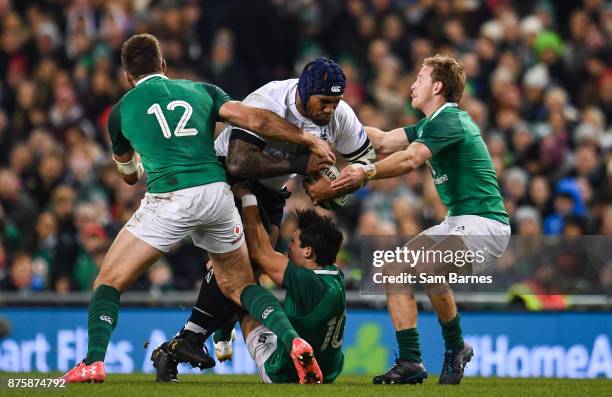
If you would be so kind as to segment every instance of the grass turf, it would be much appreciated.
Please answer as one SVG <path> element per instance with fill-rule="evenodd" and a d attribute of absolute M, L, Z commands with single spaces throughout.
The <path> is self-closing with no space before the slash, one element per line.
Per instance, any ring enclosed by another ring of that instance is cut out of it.
<path fill-rule="evenodd" d="M 9 374 L 5 373 L 0 375 L 0 395 L 50 395 L 75 396 L 144 396 L 149 397 L 164 396 L 206 396 L 223 397 L 260 396 L 305 397 L 313 396 L 332 397 L 348 397 L 373 396 L 377 397 L 396 396 L 502 396 L 506 397 L 515 396 L 611 396 L 612 381 L 604 379 L 588 380 L 554 379 L 465 378 L 460 386 L 438 386 L 436 377 L 430 377 L 423 385 L 409 386 L 395 385 L 375 386 L 371 384 L 371 376 L 342 376 L 332 385 L 263 385 L 256 376 L 214 375 L 180 375 L 181 382 L 177 384 L 159 384 L 154 382 L 154 375 L 141 374 L 127 375 L 111 374 L 103 384 L 74 384 L 60 389 L 46 388 L 30 389 L 26 388 L 12 389 L 7 388 L 7 378 L 49 378 L 48 374 Z"/>

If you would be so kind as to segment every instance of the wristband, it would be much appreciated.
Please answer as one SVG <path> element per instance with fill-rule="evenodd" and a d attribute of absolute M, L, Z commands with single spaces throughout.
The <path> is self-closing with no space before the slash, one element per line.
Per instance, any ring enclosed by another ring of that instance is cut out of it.
<path fill-rule="evenodd" d="M 244 196 L 243 196 L 241 200 L 242 206 L 243 208 L 249 206 L 257 206 L 257 199 L 255 195 L 253 194 L 248 194 Z"/>
<path fill-rule="evenodd" d="M 114 161 L 119 172 L 125 175 L 130 175 L 134 173 L 138 173 L 138 176 L 142 176 L 143 168 L 141 163 L 137 161 L 136 153 L 135 153 L 130 161 L 123 163 L 120 162 L 115 159 L 114 154 L 112 157 Z"/>
<path fill-rule="evenodd" d="M 361 165 L 361 166 L 365 172 L 366 176 L 366 179 L 369 180 L 373 178 L 376 174 L 377 173 L 375 165 L 376 164 L 369 164 Z"/>

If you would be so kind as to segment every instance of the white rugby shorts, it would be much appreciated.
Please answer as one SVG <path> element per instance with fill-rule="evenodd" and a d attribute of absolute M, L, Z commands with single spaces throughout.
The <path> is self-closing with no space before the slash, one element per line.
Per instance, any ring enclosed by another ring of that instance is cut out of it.
<path fill-rule="evenodd" d="M 503 254 L 508 245 L 511 232 L 510 226 L 501 222 L 480 216 L 472 215 L 463 215 L 459 216 L 447 216 L 441 224 L 430 227 L 421 233 L 430 237 L 434 240 L 438 242 L 451 235 L 459 236 L 465 244 L 467 249 L 473 252 L 479 251 L 483 251 L 485 260 L 472 262 L 472 273 L 476 274 L 482 271 Z"/>
<path fill-rule="evenodd" d="M 195 245 L 211 253 L 227 253 L 240 247 L 244 243 L 243 224 L 234 203 L 233 195 L 228 184 L 224 182 L 216 182 L 166 193 L 146 193 L 138 209 L 126 224 L 125 228 L 141 240 L 164 252 L 168 252 L 170 248 L 189 234 Z"/>

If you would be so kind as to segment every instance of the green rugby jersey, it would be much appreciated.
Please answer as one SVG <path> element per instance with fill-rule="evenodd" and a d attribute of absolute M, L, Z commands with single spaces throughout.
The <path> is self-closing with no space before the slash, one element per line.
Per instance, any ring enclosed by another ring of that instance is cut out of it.
<path fill-rule="evenodd" d="M 283 285 L 287 292 L 283 307 L 291 323 L 301 338 L 305 339 L 313 348 L 315 357 L 323 374 L 323 379 L 325 383 L 333 382 L 343 369 L 344 357 L 341 348 L 344 332 L 346 305 L 343 273 L 336 266 L 327 266 L 321 269 L 312 270 L 301 267 L 289 261 L 284 274 Z M 265 364 L 265 371 L 273 383 L 298 383 L 298 376 L 289 353 L 283 344 L 279 343 L 275 352 L 268 359 Z"/>
<path fill-rule="evenodd" d="M 186 80 L 172 80 L 159 73 L 142 78 L 133 89 L 126 93 L 112 109 L 108 123 L 108 128 L 112 144 L 112 149 L 115 154 L 122 154 L 132 149 L 140 154 L 144 168 L 147 174 L 147 191 L 154 193 L 163 193 L 225 180 L 225 171 L 217 159 L 214 148 L 214 132 L 220 107 L 231 99 L 224 91 L 214 85 Z"/>
<path fill-rule="evenodd" d="M 446 103 L 430 116 L 422 119 L 416 124 L 404 128 L 409 142 L 419 142 L 426 145 L 431 151 L 433 156 L 427 162 L 432 174 L 436 189 L 450 216 L 469 215 L 477 215 L 508 224 L 510 220 L 505 210 L 501 192 L 491 157 L 478 127 L 467 113 L 459 109 L 456 103 Z"/>

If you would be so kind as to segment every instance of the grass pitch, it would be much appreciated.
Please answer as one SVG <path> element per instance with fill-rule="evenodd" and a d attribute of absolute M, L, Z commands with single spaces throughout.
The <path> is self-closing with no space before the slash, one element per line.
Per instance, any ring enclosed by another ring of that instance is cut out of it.
<path fill-rule="evenodd" d="M 52 376 L 45 374 L 5 374 L 0 374 L 0 395 L 13 395 L 30 396 L 34 395 L 91 396 L 134 396 L 159 397 L 190 396 L 231 397 L 254 396 L 308 397 L 312 396 L 331 397 L 376 397 L 399 396 L 405 397 L 434 396 L 502 396 L 506 397 L 515 396 L 590 396 L 612 396 L 612 381 L 604 379 L 588 380 L 553 379 L 471 378 L 464 378 L 460 386 L 442 386 L 437 384 L 437 377 L 430 377 L 422 386 L 396 385 L 375 386 L 371 384 L 371 376 L 342 376 L 332 385 L 263 385 L 256 376 L 215 375 L 180 375 L 181 382 L 177 384 L 159 384 L 154 382 L 154 375 L 141 374 L 129 375 L 110 374 L 103 384 L 74 384 L 60 389 L 46 388 L 30 389 L 26 388 L 12 389 L 7 388 L 7 378 L 47 378 Z"/>

